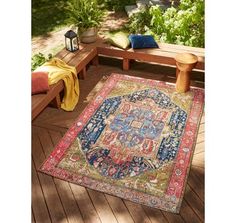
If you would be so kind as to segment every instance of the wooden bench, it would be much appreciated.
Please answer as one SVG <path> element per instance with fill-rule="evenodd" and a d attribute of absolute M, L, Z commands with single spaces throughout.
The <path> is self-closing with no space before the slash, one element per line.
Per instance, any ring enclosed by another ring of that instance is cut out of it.
<path fill-rule="evenodd" d="M 133 49 L 123 50 L 112 46 L 108 44 L 104 40 L 100 38 L 95 43 L 87 44 L 80 44 L 80 48 L 78 51 L 72 52 L 67 51 L 65 48 L 58 53 L 55 57 L 61 59 L 68 64 L 75 67 L 77 72 L 80 79 L 84 79 L 86 76 L 86 67 L 91 61 L 93 65 L 98 65 L 98 56 L 106 56 L 120 58 L 123 60 L 123 69 L 126 70 L 130 69 L 130 60 L 136 60 L 146 62 L 152 62 L 163 65 L 172 66 L 176 66 L 175 57 L 177 53 L 181 53 L 185 52 L 192 53 L 198 56 L 198 61 L 196 65 L 195 70 L 204 71 L 205 59 L 205 53 L 203 48 L 190 47 L 171 44 L 159 43 L 160 48 L 152 49 Z M 32 120 L 51 102 L 53 101 L 55 106 L 59 108 L 60 106 L 60 93 L 64 88 L 62 81 L 52 86 L 47 94 L 41 94 L 32 96 Z"/>
<path fill-rule="evenodd" d="M 92 62 L 93 65 L 98 65 L 98 56 L 107 56 L 111 57 L 120 58 L 123 60 L 123 69 L 126 70 L 130 69 L 130 60 L 136 60 L 146 62 L 152 62 L 163 65 L 172 66 L 176 67 L 175 57 L 177 53 L 184 53 L 182 52 L 192 53 L 198 56 L 198 62 L 196 65 L 195 70 L 205 71 L 205 48 L 200 48 L 178 45 L 173 44 L 159 43 L 160 48 L 150 49 L 132 49 L 132 48 L 125 50 L 112 46 L 103 39 L 99 38 L 95 43 L 87 44 L 80 44 L 80 50 L 75 52 L 69 52 L 65 49 L 59 52 L 56 56 L 72 66 L 75 66 L 80 79 L 84 79 L 86 75 L 86 65 Z"/>
<path fill-rule="evenodd" d="M 34 120 L 44 109 L 46 107 L 51 103 L 53 104 L 51 105 L 57 108 L 60 108 L 61 103 L 60 92 L 62 92 L 64 89 L 64 84 L 62 80 L 57 83 L 53 85 L 51 85 L 49 90 L 47 93 L 41 94 L 32 95 L 31 97 L 32 107 L 32 120 Z"/>
<path fill-rule="evenodd" d="M 64 48 L 64 49 L 54 56 L 62 60 L 68 64 L 69 65 L 75 67 L 78 75 L 80 79 L 84 79 L 86 75 L 86 67 L 91 61 L 93 65 L 97 65 L 98 64 L 97 51 L 96 43 L 91 43 L 93 44 L 81 44 L 79 50 L 74 52 L 70 52 Z"/>
<path fill-rule="evenodd" d="M 95 66 L 98 62 L 97 57 L 97 48 L 92 45 L 88 45 L 84 46 L 80 45 L 80 50 L 72 53 L 64 49 L 54 56 L 56 57 L 63 60 L 64 61 L 68 64 L 75 67 L 78 74 L 81 79 L 84 79 L 86 74 L 86 65 L 90 63 L 92 61 Z M 54 107 L 59 108 L 60 108 L 61 102 L 60 94 L 64 89 L 64 85 L 62 80 L 57 83 L 51 86 L 50 85 L 50 90 L 45 94 L 40 94 L 32 95 L 31 99 L 32 103 L 32 120 L 33 120 L 51 103 Z"/>
<path fill-rule="evenodd" d="M 132 60 L 136 60 L 146 62 L 153 62 L 158 64 L 172 66 L 176 66 L 176 64 L 175 57 L 177 53 L 181 53 L 186 52 L 195 54 L 198 58 L 198 62 L 195 68 L 195 70 L 199 70 L 204 71 L 205 57 L 204 49 L 203 48 L 199 48 L 170 44 L 160 43 L 159 46 L 161 48 L 143 49 L 133 49 L 131 48 L 127 50 L 123 50 L 116 47 L 111 46 L 105 43 L 100 43 L 97 47 L 98 56 L 99 55 L 103 55 L 113 57 L 122 58 L 123 60 L 123 70 L 126 70 L 130 69 L 130 61 Z"/>

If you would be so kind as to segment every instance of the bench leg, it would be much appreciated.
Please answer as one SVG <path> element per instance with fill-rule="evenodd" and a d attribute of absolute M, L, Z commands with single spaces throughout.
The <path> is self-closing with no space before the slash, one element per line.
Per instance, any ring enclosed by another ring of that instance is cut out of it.
<path fill-rule="evenodd" d="M 92 60 L 92 65 L 97 66 L 98 66 L 99 63 L 98 56 L 95 56 Z"/>
<path fill-rule="evenodd" d="M 176 79 L 178 79 L 178 75 L 180 71 L 177 66 L 176 69 Z"/>
<path fill-rule="evenodd" d="M 56 108 L 60 108 L 61 106 L 61 101 L 60 94 L 58 94 L 51 102 L 50 104 L 54 107 Z"/>
<path fill-rule="evenodd" d="M 130 68 L 130 60 L 126 58 L 123 58 L 123 70 L 129 70 Z"/>
<path fill-rule="evenodd" d="M 86 75 L 86 65 L 79 74 L 79 79 L 85 79 Z"/>

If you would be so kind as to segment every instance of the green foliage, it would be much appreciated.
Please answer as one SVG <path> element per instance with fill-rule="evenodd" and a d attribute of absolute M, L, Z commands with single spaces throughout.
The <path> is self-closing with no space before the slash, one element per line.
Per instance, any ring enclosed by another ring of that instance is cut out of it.
<path fill-rule="evenodd" d="M 204 11 L 204 0 L 181 0 L 180 4 L 177 8 L 171 7 L 164 11 L 158 6 L 153 6 L 149 8 L 144 12 L 143 11 L 137 14 L 131 18 L 129 25 L 129 30 L 133 32 L 139 33 L 143 33 L 147 31 L 154 33 L 158 37 L 161 42 L 173 43 L 175 44 L 191 46 L 198 47 L 204 47 L 204 35 L 205 31 L 204 26 L 205 22 Z"/>
<path fill-rule="evenodd" d="M 124 11 L 126 5 L 129 5 L 136 4 L 136 0 L 98 0 L 99 4 L 103 4 L 105 8 L 109 10 L 120 11 Z"/>
<path fill-rule="evenodd" d="M 145 8 L 138 13 L 134 13 L 131 17 L 129 23 L 127 27 L 131 33 L 145 33 L 149 28 L 149 24 L 151 23 L 152 17 L 149 11 L 149 8 L 145 9 Z"/>
<path fill-rule="evenodd" d="M 48 54 L 47 58 L 44 54 L 43 54 L 39 52 L 38 54 L 33 55 L 33 57 L 31 59 L 31 70 L 34 71 L 35 69 L 51 59 L 52 58 L 52 54 Z"/>
<path fill-rule="evenodd" d="M 78 27 L 79 32 L 92 27 L 99 27 L 104 15 L 103 11 L 99 6 L 97 2 L 97 0 L 70 0 L 68 3 L 67 11 L 69 18 L 69 23 L 73 24 Z"/>
<path fill-rule="evenodd" d="M 61 27 L 67 25 L 67 17 L 65 9 L 66 4 L 67 0 L 32 0 L 32 37 L 42 35 L 48 34 L 46 33 L 56 30 Z"/>

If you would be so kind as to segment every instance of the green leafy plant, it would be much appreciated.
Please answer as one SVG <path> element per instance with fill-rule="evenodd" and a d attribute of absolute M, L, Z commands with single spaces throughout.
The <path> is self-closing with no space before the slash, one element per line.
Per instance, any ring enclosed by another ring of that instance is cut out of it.
<path fill-rule="evenodd" d="M 99 27 L 103 19 L 103 15 L 104 15 L 103 11 L 99 6 L 97 2 L 97 0 L 70 0 L 67 7 L 67 11 L 69 18 L 68 22 L 78 27 L 78 31 L 81 32 L 89 28 L 95 27 Z"/>
<path fill-rule="evenodd" d="M 31 59 L 31 70 L 34 71 L 35 69 L 51 59 L 52 58 L 52 54 L 48 54 L 48 56 L 46 56 L 43 54 L 39 52 L 38 54 L 33 55 L 33 57 Z"/>
<path fill-rule="evenodd" d="M 145 33 L 149 28 L 152 18 L 152 16 L 149 11 L 149 8 L 144 8 L 138 13 L 134 13 L 131 17 L 128 25 L 127 26 L 127 27 L 131 33 L 137 33 L 135 34 L 141 33 Z"/>
<path fill-rule="evenodd" d="M 166 10 L 162 10 L 159 6 L 153 6 L 131 17 L 129 24 L 129 29 L 131 32 L 142 33 L 146 32 L 153 33 L 162 42 L 172 43 L 176 44 L 183 45 L 198 47 L 204 47 L 205 24 L 204 9 L 204 0 L 181 0 L 180 4 L 177 8 L 171 7 Z"/>
<path fill-rule="evenodd" d="M 172 7 L 163 12 L 157 7 L 152 7 L 150 10 L 150 14 L 152 15 L 151 28 L 154 32 L 161 36 L 161 41 L 170 43 L 174 43 L 184 45 L 199 47 L 204 47 L 204 22 L 205 24 L 204 15 L 204 0 L 181 0 L 179 7 L 177 8 Z"/>

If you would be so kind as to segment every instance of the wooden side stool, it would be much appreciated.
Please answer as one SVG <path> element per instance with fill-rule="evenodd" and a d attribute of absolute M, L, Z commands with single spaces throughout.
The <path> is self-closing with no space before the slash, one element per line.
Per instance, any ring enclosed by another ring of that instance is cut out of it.
<path fill-rule="evenodd" d="M 198 57 L 196 55 L 189 53 L 180 53 L 175 56 L 176 63 L 176 75 L 177 79 L 176 84 L 176 90 L 177 92 L 182 93 L 187 92 L 190 88 L 190 74 L 193 68 L 194 68 L 198 61 Z"/>

